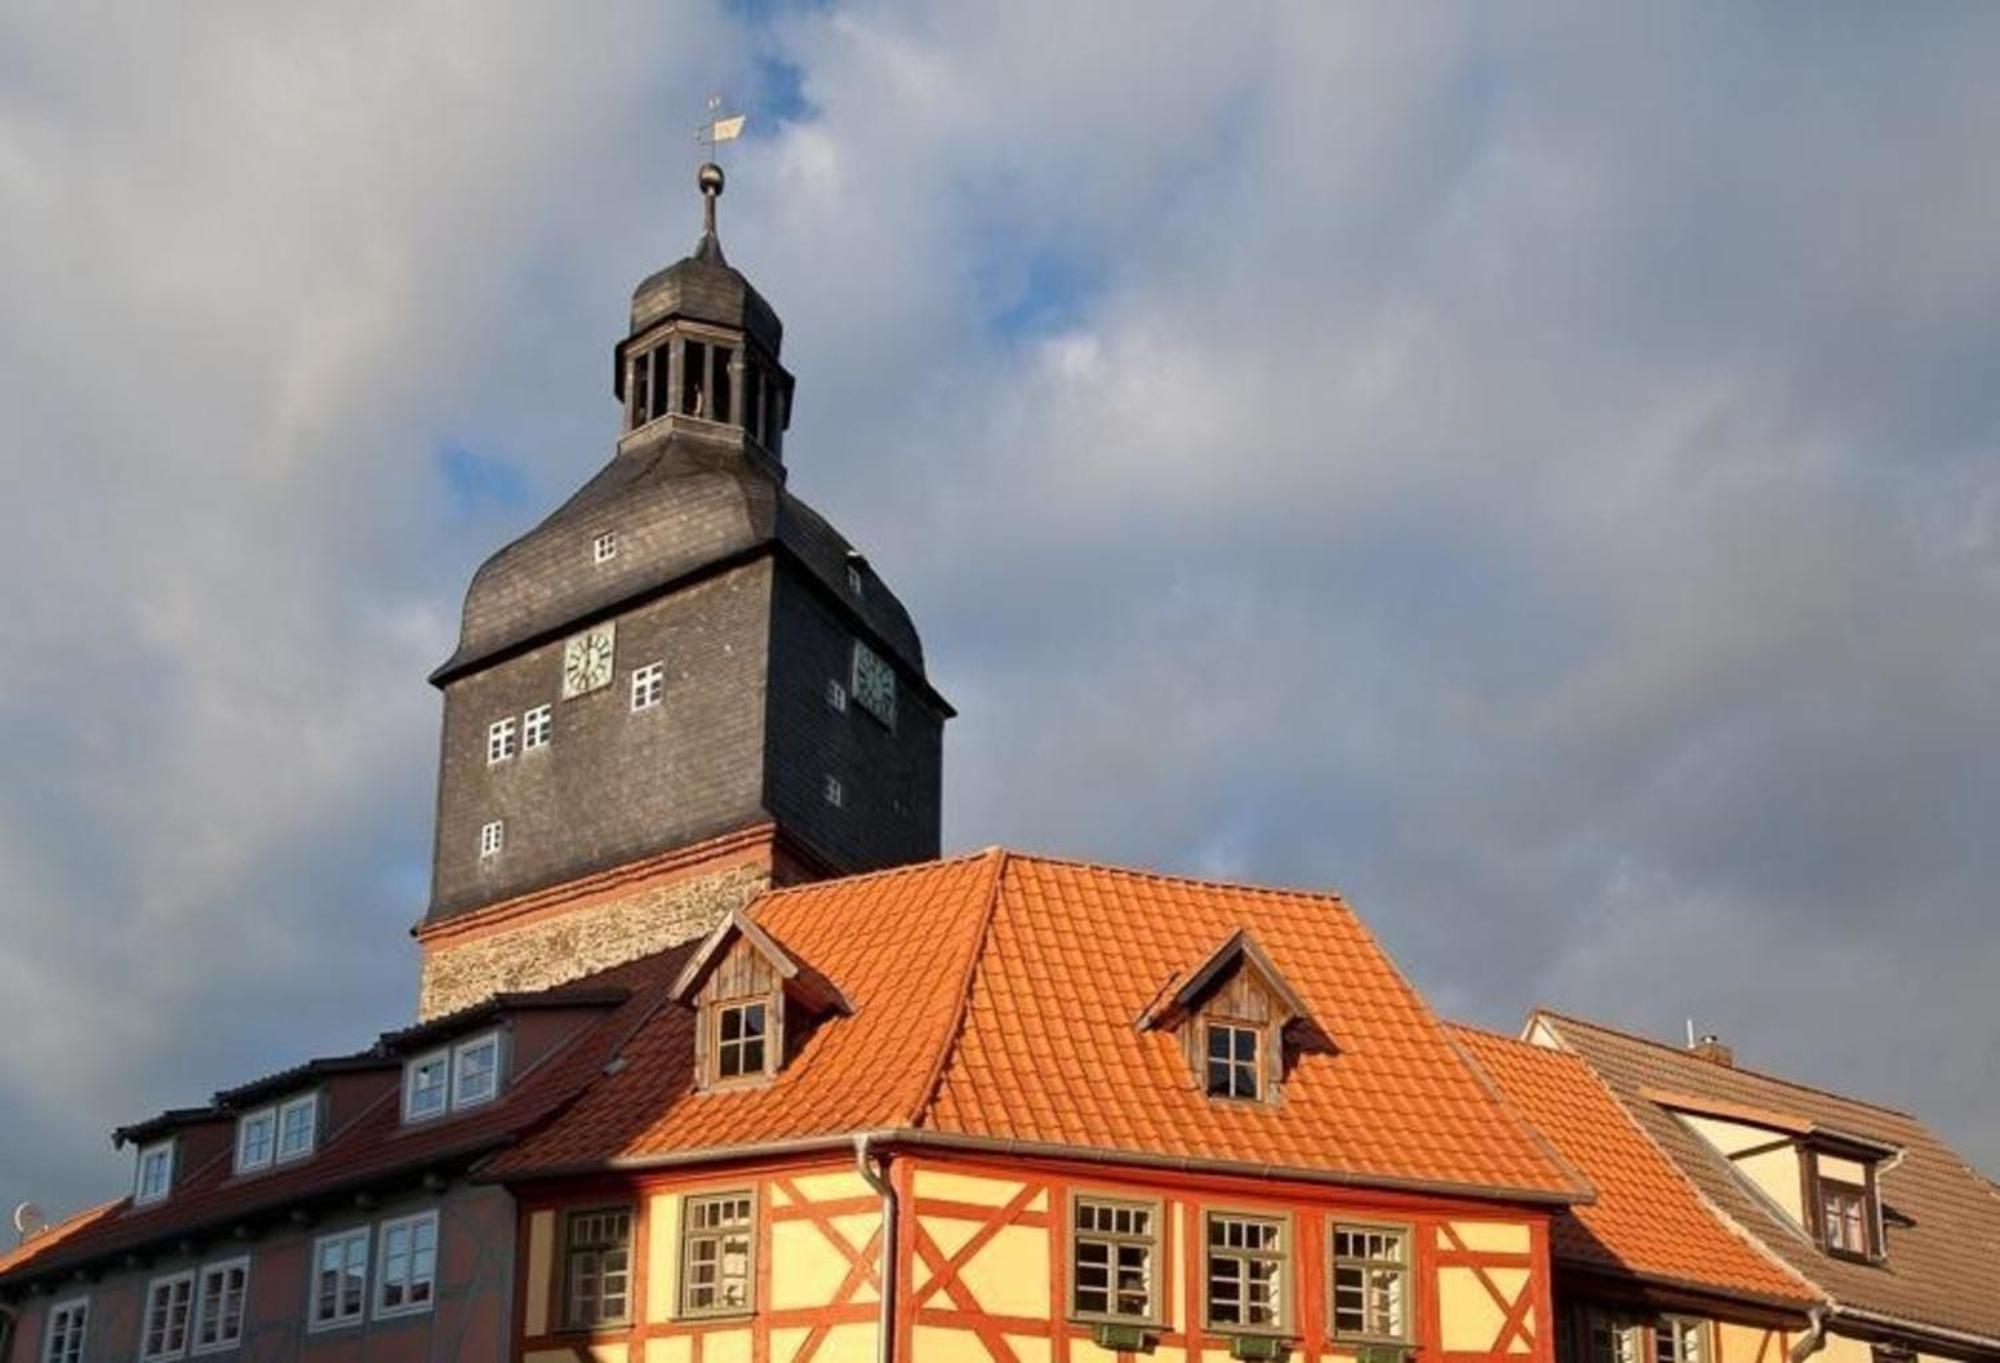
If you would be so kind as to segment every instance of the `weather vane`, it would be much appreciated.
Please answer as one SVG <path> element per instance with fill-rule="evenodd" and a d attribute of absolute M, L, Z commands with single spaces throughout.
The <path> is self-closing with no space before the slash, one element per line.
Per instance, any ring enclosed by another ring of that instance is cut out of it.
<path fill-rule="evenodd" d="M 719 94 L 711 94 L 707 100 L 708 118 L 696 129 L 695 138 L 697 143 L 707 147 L 709 160 L 719 161 L 721 144 L 741 137 L 746 119 L 745 113 L 723 113 L 723 97 Z"/>

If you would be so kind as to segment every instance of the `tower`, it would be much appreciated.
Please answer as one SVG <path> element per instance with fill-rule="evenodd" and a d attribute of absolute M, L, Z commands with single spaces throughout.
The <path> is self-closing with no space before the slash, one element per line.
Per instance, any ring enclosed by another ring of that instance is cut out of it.
<path fill-rule="evenodd" d="M 458 648 L 430 677 L 444 694 L 431 903 L 416 932 L 425 954 L 420 1012 L 431 1017 L 503 991 L 545 987 L 697 935 L 767 885 L 933 858 L 939 850 L 942 731 L 953 710 L 927 680 L 918 632 L 896 596 L 834 527 L 786 489 L 785 442 L 795 383 L 781 363 L 782 324 L 771 306 L 724 257 L 715 222 L 724 174 L 712 163 L 700 169 L 705 227 L 692 254 L 644 280 L 633 294 L 629 332 L 615 347 L 614 391 L 623 405 L 623 429 L 611 460 L 553 514 L 481 565 L 466 594 Z"/>

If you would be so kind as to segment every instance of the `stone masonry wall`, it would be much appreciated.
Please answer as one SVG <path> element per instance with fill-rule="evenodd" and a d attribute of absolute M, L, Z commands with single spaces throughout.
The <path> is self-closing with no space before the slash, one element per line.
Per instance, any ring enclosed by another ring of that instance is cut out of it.
<path fill-rule="evenodd" d="M 707 875 L 638 887 L 631 893 L 455 944 L 440 944 L 425 951 L 419 1000 L 419 1017 L 425 1020 L 479 1003 L 497 992 L 545 989 L 707 934 L 730 910 L 745 905 L 772 884 L 768 865 L 749 864 L 720 868 Z"/>

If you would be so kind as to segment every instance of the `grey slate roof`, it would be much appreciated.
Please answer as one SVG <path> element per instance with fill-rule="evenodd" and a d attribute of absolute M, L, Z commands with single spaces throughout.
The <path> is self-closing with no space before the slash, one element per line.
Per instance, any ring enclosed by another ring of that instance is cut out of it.
<path fill-rule="evenodd" d="M 923 675 L 922 646 L 910 615 L 879 578 L 870 576 L 862 599 L 855 602 L 846 582 L 851 545 L 819 514 L 784 488 L 772 466 L 745 448 L 741 434 L 721 427 L 713 437 L 668 422 L 654 438 L 628 439 L 610 462 L 542 523 L 489 558 L 475 574 L 465 599 L 459 648 L 430 678 L 438 686 L 530 641 L 547 638 L 716 564 L 774 545 L 788 549 L 817 579 L 861 616 L 870 631 L 918 677 Z M 592 562 L 591 543 L 605 530 L 618 533 L 618 555 L 605 565 Z"/>

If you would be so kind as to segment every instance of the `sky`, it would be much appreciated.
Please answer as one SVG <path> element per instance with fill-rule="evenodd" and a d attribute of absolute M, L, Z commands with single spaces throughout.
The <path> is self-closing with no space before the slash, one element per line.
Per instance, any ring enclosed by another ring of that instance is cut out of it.
<path fill-rule="evenodd" d="M 429 4 L 118 6 L 33 0 L 0 9 L 0 878 L 0 1200 L 72 1209 L 129 1186 L 110 1129 L 408 1021 L 427 883 L 439 701 L 423 677 L 449 653 L 469 573 L 608 460 L 618 424 L 609 363 L 633 285 L 695 241 L 694 128 L 713 89 L 750 114 L 720 210 L 728 253 L 781 312 L 799 399 L 786 451 L 794 488 L 851 536 L 917 615 L 935 683 L 961 710 L 946 739 L 946 838 L 1345 893 L 1441 1013 L 1504 1029 L 1542 1003 L 1676 1040 L 1691 1016 L 1751 1064 L 1918 1112 L 1989 1173 L 2000 1163 L 2000 246 L 2000 7 L 1494 4 L 1192 4 Z"/>

